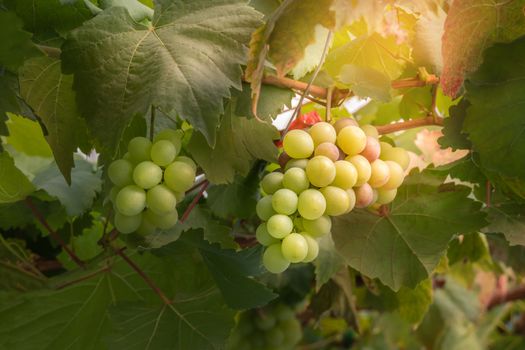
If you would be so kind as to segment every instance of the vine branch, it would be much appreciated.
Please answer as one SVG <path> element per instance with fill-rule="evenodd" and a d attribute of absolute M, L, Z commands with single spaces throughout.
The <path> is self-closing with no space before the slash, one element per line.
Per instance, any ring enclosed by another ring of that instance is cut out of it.
<path fill-rule="evenodd" d="M 378 133 L 382 135 L 404 130 L 425 126 L 429 126 L 434 125 L 439 126 L 443 126 L 443 118 L 439 117 L 431 116 L 426 117 L 418 119 L 409 120 L 401 122 L 379 126 L 377 126 Z"/>
<path fill-rule="evenodd" d="M 503 304 L 507 302 L 514 301 L 522 299 L 525 299 L 525 285 L 521 285 L 505 293 L 496 293 L 492 296 L 487 305 L 487 309 L 491 309 L 499 305 Z"/>
<path fill-rule="evenodd" d="M 180 220 L 181 223 L 184 223 L 204 193 L 207 188 L 209 184 L 209 180 L 205 180 L 202 184 L 200 189 L 196 196 L 194 197 L 192 201 L 189 205 L 186 210 L 183 214 Z"/>

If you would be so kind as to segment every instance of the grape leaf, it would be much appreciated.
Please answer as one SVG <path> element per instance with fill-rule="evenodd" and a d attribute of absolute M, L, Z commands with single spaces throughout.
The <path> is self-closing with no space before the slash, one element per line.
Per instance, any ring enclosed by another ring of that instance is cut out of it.
<path fill-rule="evenodd" d="M 468 198 L 470 188 L 448 184 L 442 189 L 437 188 L 443 179 L 427 172 L 421 173 L 416 172 L 405 180 L 405 185 L 400 188 L 396 200 L 392 203 L 388 215 L 382 216 L 363 210 L 359 210 L 333 220 L 334 225 L 332 232 L 336 248 L 349 265 L 370 278 L 377 278 L 396 292 L 403 286 L 412 288 L 430 275 L 445 252 L 450 241 L 456 234 L 480 229 L 486 225 L 483 213 L 479 211 L 481 204 Z"/>
<path fill-rule="evenodd" d="M 520 245 L 525 246 L 525 218 L 523 214 L 525 209 L 524 205 L 519 205 L 511 203 L 508 203 L 496 206 L 492 206 L 487 209 L 488 215 L 487 219 L 491 223 L 482 231 L 488 233 L 503 233 L 510 245 Z"/>
<path fill-rule="evenodd" d="M 276 128 L 269 124 L 252 119 L 237 116 L 233 113 L 234 107 L 230 103 L 227 107 L 217 134 L 217 143 L 213 149 L 207 143 L 204 135 L 198 132 L 194 132 L 188 146 L 188 150 L 194 159 L 203 169 L 209 181 L 216 184 L 232 183 L 237 172 L 245 176 L 249 171 L 254 159 L 262 159 L 272 162 L 276 161 L 278 151 L 273 142 L 279 135 Z"/>
<path fill-rule="evenodd" d="M 119 7 L 109 8 L 72 32 L 62 51 L 63 66 L 66 72 L 75 73 L 74 86 L 78 95 L 79 106 L 92 132 L 109 151 L 113 153 L 125 127 L 134 114 L 144 114 L 151 104 L 167 111 L 175 109 L 180 116 L 188 121 L 203 134 L 210 145 L 215 145 L 215 131 L 223 106 L 223 99 L 230 97 L 230 87 L 241 88 L 241 72 L 240 65 L 245 59 L 243 45 L 248 39 L 251 32 L 259 23 L 259 15 L 241 0 L 224 0 L 220 1 L 200 0 L 196 1 L 182 0 L 173 1 L 164 0 L 157 2 L 151 27 L 134 22 L 126 9 Z"/>
<path fill-rule="evenodd" d="M 133 19 L 137 22 L 147 19 L 152 20 L 154 11 L 140 2 L 136 0 L 100 0 L 100 5 L 104 10 L 111 7 L 118 6 L 125 7 L 128 11 Z"/>
<path fill-rule="evenodd" d="M 0 135 L 7 135 L 8 133 L 7 126 L 4 124 L 7 120 L 7 112 L 16 113 L 20 113 L 20 107 L 19 102 L 16 91 L 18 88 L 17 80 L 14 76 L 5 74 L 4 76 L 0 75 Z"/>
<path fill-rule="evenodd" d="M 18 151 L 29 156 L 36 156 L 46 158 L 52 157 L 52 152 L 47 142 L 46 141 L 40 126 L 36 121 L 9 113 L 9 119 L 6 123 L 9 131 L 9 136 L 5 138 L 7 143 Z"/>
<path fill-rule="evenodd" d="M 417 88 L 412 88 L 406 89 L 403 93 L 403 97 L 399 105 L 400 113 L 404 119 L 410 119 L 421 118 L 426 116 L 430 114 L 431 107 L 432 101 L 432 96 L 431 87 L 421 87 Z"/>
<path fill-rule="evenodd" d="M 316 25 L 315 30 L 314 39 L 312 43 L 304 48 L 304 55 L 302 59 L 297 62 L 293 68 L 290 73 L 293 77 L 293 78 L 297 80 L 302 78 L 308 73 L 315 69 L 319 63 L 321 59 L 324 48 L 326 43 L 326 39 L 329 31 L 326 27 L 320 25 Z"/>
<path fill-rule="evenodd" d="M 484 235 L 480 233 L 472 233 L 463 235 L 461 240 L 458 238 L 453 240 L 450 244 L 447 254 L 449 264 L 460 263 L 467 259 L 471 262 L 479 261 L 487 257 L 490 259 L 489 247 Z M 490 222 L 490 213 L 487 220 Z"/>
<path fill-rule="evenodd" d="M 461 149 L 471 149 L 472 145 L 463 130 L 463 126 L 467 113 L 466 111 L 470 104 L 467 100 L 463 99 L 459 104 L 450 108 L 450 117 L 444 119 L 443 136 L 437 140 L 443 150 L 444 149 L 450 147 L 454 150 Z"/>
<path fill-rule="evenodd" d="M 61 60 L 45 57 L 41 57 L 28 60 L 20 70 L 20 94 L 42 120 L 48 132 L 47 139 L 59 168 L 69 184 L 71 180 L 71 169 L 74 165 L 73 154 L 83 139 L 87 138 L 83 124 L 83 120 L 79 118 L 75 98 L 75 94 L 72 88 L 73 80 L 72 75 L 62 75 L 60 66 Z"/>
<path fill-rule="evenodd" d="M 370 97 L 382 101 L 388 101 L 390 98 L 390 81 L 388 77 L 374 69 L 366 67 L 362 67 L 352 64 L 344 64 L 341 68 L 338 80 L 342 83 L 353 88 L 353 92 L 358 96 L 363 98 Z"/>
<path fill-rule="evenodd" d="M 15 167 L 14 161 L 5 151 L 0 154 L 0 204 L 16 202 L 23 199 L 35 190 L 33 186 L 21 171 Z"/>
<path fill-rule="evenodd" d="M 18 68 L 22 65 L 25 60 L 31 57 L 38 56 L 42 54 L 31 41 L 32 35 L 22 29 L 23 23 L 14 13 L 8 12 L 0 11 L 0 22 L 2 25 L 2 30 L 0 30 L 0 66 L 4 66 L 13 73 L 17 73 Z"/>
<path fill-rule="evenodd" d="M 415 28 L 415 36 L 413 45 L 414 49 L 413 53 L 415 62 L 419 66 L 425 66 L 431 71 L 440 74 L 443 68 L 443 60 L 441 40 L 443 35 L 445 21 L 447 15 L 441 8 L 436 12 L 426 12 L 419 18 Z"/>
<path fill-rule="evenodd" d="M 72 170 L 72 184 L 68 185 L 54 162 L 45 170 L 40 173 L 32 180 L 36 188 L 46 191 L 48 194 L 57 198 L 65 208 L 68 216 L 78 216 L 91 207 L 97 192 L 100 192 L 102 184 L 101 175 L 101 170 L 94 170 L 92 164 L 83 159 L 79 158 L 75 160 L 75 166 Z"/>
<path fill-rule="evenodd" d="M 277 116 L 282 111 L 285 106 L 291 108 L 291 101 L 294 96 L 294 92 L 291 90 L 269 85 L 263 85 L 261 88 L 261 95 L 257 107 L 257 115 L 260 119 L 269 120 Z M 238 97 L 235 110 L 235 114 L 239 116 L 253 117 L 251 106 L 251 100 L 252 92 L 249 84 L 244 83 L 243 88 Z"/>
<path fill-rule="evenodd" d="M 525 18 L 522 9 L 525 4 L 524 0 L 464 0 L 453 2 L 448 10 L 442 44 L 443 62 L 444 66 L 441 78 L 441 84 L 446 95 L 455 96 L 461 87 L 465 76 L 475 71 L 482 62 L 482 52 L 496 42 L 506 42 L 514 40 L 525 33 Z M 500 67 L 500 63 L 494 67 Z"/>
<path fill-rule="evenodd" d="M 318 239 L 319 249 L 319 253 L 317 259 L 312 263 L 315 265 L 316 283 L 316 289 L 318 290 L 336 274 L 344 265 L 344 261 L 336 249 L 331 235 L 327 235 Z"/>

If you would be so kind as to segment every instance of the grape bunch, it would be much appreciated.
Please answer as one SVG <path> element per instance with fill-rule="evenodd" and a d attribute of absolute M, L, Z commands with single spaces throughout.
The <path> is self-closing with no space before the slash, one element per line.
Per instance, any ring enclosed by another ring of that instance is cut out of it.
<path fill-rule="evenodd" d="M 355 207 L 362 208 L 390 203 L 396 196 L 398 187 L 402 184 L 410 160 L 408 154 L 404 149 L 379 141 L 377 129 L 370 125 L 359 127 L 356 121 L 350 118 L 339 119 L 334 125 L 326 122 L 319 122 L 311 126 L 309 130 L 295 129 L 288 132 L 283 139 L 283 152 L 280 157 L 280 164 L 284 172 L 273 172 L 266 175 L 261 182 L 263 196 L 258 202 L 256 208 L 257 214 L 263 222 L 257 227 L 256 234 L 257 241 L 266 247 L 263 257 L 263 264 L 269 272 L 278 273 L 285 271 L 291 263 L 310 262 L 317 257 L 319 249 L 317 239 L 331 231 L 331 216 L 338 216 L 351 212 Z"/>
<path fill-rule="evenodd" d="M 179 155 L 181 148 L 181 140 L 183 134 L 181 130 L 165 129 L 157 134 L 152 142 L 144 137 L 135 137 L 128 143 L 128 152 L 120 159 L 113 161 L 108 168 L 108 176 L 114 186 L 109 194 L 115 210 L 114 225 L 118 231 L 125 234 L 135 232 L 144 236 L 154 233 L 156 229 L 168 229 L 173 227 L 178 220 L 178 213 L 175 206 L 184 198 L 185 192 L 194 184 L 196 173 L 196 165 L 191 158 Z"/>
<path fill-rule="evenodd" d="M 297 344 L 302 338 L 302 330 L 301 325 L 292 309 L 282 304 L 274 304 L 261 309 L 248 310 L 240 314 L 237 325 L 233 330 L 228 343 L 227 350 L 249 350 L 253 349 L 268 350 L 285 350 L 294 349 Z"/>

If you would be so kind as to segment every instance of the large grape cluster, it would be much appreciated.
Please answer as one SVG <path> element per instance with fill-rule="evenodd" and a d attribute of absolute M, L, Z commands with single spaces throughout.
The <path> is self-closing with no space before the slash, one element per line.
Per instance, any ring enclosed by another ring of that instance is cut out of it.
<path fill-rule="evenodd" d="M 405 150 L 379 141 L 377 129 L 369 125 L 361 127 L 351 118 L 339 119 L 334 125 L 326 122 L 318 122 L 308 130 L 297 129 L 289 131 L 284 137 L 283 142 L 284 153 L 280 156 L 283 172 L 273 172 L 266 175 L 260 183 L 264 195 L 257 204 L 256 209 L 258 216 L 263 221 L 256 230 L 257 241 L 266 247 L 263 257 L 263 264 L 270 272 L 277 273 L 285 271 L 291 263 L 310 262 L 316 258 L 319 250 L 317 239 L 331 231 L 331 216 L 338 216 L 348 213 L 354 209 L 389 203 L 394 200 L 398 188 L 404 180 L 405 171 L 409 165 L 409 156 Z"/>
<path fill-rule="evenodd" d="M 144 236 L 154 233 L 156 229 L 168 229 L 174 226 L 178 220 L 177 203 L 183 199 L 185 192 L 194 184 L 196 173 L 196 164 L 188 157 L 180 156 L 182 131 L 169 129 L 165 129 L 156 135 L 153 142 L 144 137 L 135 137 L 128 143 L 128 151 L 123 158 L 113 161 L 108 168 L 108 175 L 114 186 L 111 191 L 110 197 L 115 208 L 114 225 L 120 233 L 130 233 L 135 232 Z"/>
<path fill-rule="evenodd" d="M 301 325 L 292 309 L 282 304 L 274 304 L 261 309 L 248 310 L 240 314 L 239 319 L 236 326 L 233 330 L 228 343 L 227 350 L 249 350 L 253 349 L 268 350 L 293 350 L 302 338 L 302 330 Z"/>

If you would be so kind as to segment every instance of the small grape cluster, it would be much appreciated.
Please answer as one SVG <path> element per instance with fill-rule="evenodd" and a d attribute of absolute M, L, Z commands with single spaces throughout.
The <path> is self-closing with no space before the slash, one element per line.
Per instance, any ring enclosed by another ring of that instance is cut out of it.
<path fill-rule="evenodd" d="M 295 129 L 285 134 L 283 141 L 283 152 L 280 158 L 280 163 L 285 172 L 273 172 L 266 175 L 260 183 L 264 195 L 257 204 L 256 209 L 259 218 L 264 221 L 256 229 L 256 237 L 259 243 L 267 247 L 263 255 L 263 264 L 270 272 L 277 273 L 285 271 L 291 263 L 310 262 L 317 257 L 319 250 L 317 239 L 331 231 L 331 216 L 338 216 L 351 212 L 355 207 L 362 208 L 390 203 L 396 196 L 398 187 L 402 184 L 410 159 L 406 150 L 379 141 L 377 129 L 369 125 L 359 127 L 356 121 L 350 118 L 339 119 L 334 125 L 326 122 L 315 123 L 309 130 Z"/>
<path fill-rule="evenodd" d="M 253 349 L 268 350 L 285 350 L 294 349 L 302 338 L 302 330 L 301 325 L 292 309 L 282 304 L 274 304 L 261 309 L 248 310 L 240 314 L 236 327 L 233 330 L 228 343 L 227 350 L 249 350 Z"/>
<path fill-rule="evenodd" d="M 181 130 L 165 129 L 157 134 L 152 142 L 144 137 L 135 137 L 128 143 L 128 152 L 120 159 L 113 161 L 108 168 L 108 176 L 114 185 L 109 194 L 115 210 L 114 225 L 117 230 L 122 233 L 130 233 L 135 232 L 144 236 L 154 233 L 156 229 L 171 229 L 178 220 L 177 203 L 183 200 L 186 191 L 191 188 L 195 180 L 196 172 L 196 165 L 191 158 L 179 155 L 181 148 L 181 141 L 183 134 Z"/>

